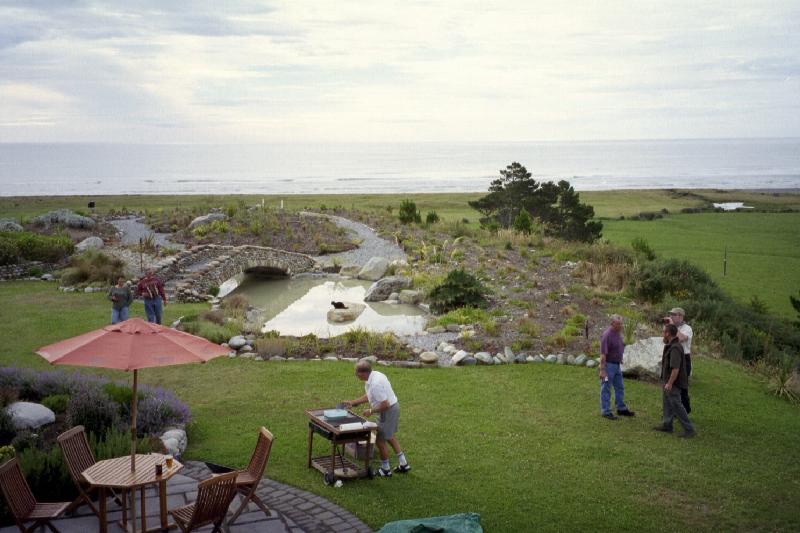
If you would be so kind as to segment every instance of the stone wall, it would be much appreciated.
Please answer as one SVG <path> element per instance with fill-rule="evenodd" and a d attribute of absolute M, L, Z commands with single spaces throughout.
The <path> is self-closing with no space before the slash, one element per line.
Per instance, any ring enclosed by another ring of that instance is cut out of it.
<path fill-rule="evenodd" d="M 37 267 L 44 273 L 52 271 L 54 267 L 53 265 L 37 261 L 25 262 L 27 263 L 0 266 L 0 280 L 4 280 L 21 279 L 30 277 L 29 272 L 32 268 Z"/>

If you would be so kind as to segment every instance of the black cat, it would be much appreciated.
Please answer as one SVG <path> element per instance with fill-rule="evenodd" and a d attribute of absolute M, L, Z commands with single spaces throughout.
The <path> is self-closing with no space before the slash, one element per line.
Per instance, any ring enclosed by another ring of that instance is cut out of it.
<path fill-rule="evenodd" d="M 335 309 L 347 309 L 347 306 L 342 302 L 340 302 L 332 301 L 331 304 Z"/>

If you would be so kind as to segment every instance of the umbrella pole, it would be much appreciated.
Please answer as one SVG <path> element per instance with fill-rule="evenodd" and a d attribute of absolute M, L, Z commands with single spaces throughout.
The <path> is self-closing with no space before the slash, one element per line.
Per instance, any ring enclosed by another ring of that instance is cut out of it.
<path fill-rule="evenodd" d="M 137 399 L 137 392 L 138 370 L 134 368 L 133 373 L 132 402 L 131 415 L 131 472 L 135 471 L 136 438 Z"/>

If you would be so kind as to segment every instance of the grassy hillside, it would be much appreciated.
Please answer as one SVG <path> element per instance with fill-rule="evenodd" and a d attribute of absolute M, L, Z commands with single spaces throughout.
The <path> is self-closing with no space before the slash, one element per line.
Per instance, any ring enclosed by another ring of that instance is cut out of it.
<path fill-rule="evenodd" d="M 604 222 L 603 236 L 613 242 L 628 245 L 636 237 L 644 237 L 656 252 L 666 257 L 686 258 L 704 268 L 729 294 L 747 303 L 754 294 L 765 301 L 772 312 L 792 318 L 796 315 L 789 302 L 789 294 L 797 295 L 800 283 L 800 213 L 703 213 L 687 215 L 673 215 L 653 221 L 609 220 Z M 723 259 L 727 246 L 727 274 L 723 277 Z"/>
<path fill-rule="evenodd" d="M 306 422 L 303 409 L 326 406 L 362 393 L 349 363 L 268 363 L 220 358 L 209 363 L 141 371 L 140 382 L 172 388 L 191 406 L 194 418 L 187 457 L 240 466 L 246 464 L 259 425 L 265 425 L 277 435 L 267 475 L 335 500 L 376 528 L 388 520 L 469 511 L 480 512 L 486 531 L 636 530 L 767 531 L 800 529 L 800 466 L 796 460 L 800 449 L 800 409 L 765 393 L 765 385 L 741 367 L 722 361 L 698 359 L 693 394 L 699 438 L 688 441 L 650 431 L 661 415 L 660 391 L 655 384 L 627 381 L 627 398 L 638 417 L 612 422 L 599 418 L 597 378 L 590 369 L 550 365 L 534 365 L 426 370 L 386 369 L 403 406 L 400 438 L 414 470 L 407 476 L 348 483 L 341 489 L 325 487 L 318 472 L 306 469 Z M 45 368 L 45 362 L 31 351 L 37 347 L 106 324 L 109 306 L 101 294 L 59 294 L 52 284 L 33 282 L 0 283 L 0 333 L 3 363 Z M 168 305 L 168 319 L 187 313 L 189 305 Z M 130 380 L 126 373 L 107 371 L 106 375 Z M 141 304 L 137 303 L 132 315 L 142 316 Z M 320 442 L 319 454 L 329 449 Z"/>

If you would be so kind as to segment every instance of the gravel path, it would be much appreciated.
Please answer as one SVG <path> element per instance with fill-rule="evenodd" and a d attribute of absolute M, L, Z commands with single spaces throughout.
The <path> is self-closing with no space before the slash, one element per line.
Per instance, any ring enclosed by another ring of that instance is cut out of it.
<path fill-rule="evenodd" d="M 315 260 L 325 265 L 332 265 L 335 258 L 341 265 L 356 265 L 363 266 L 371 257 L 383 257 L 391 261 L 397 259 L 408 260 L 405 252 L 396 244 L 377 235 L 374 230 L 364 224 L 341 217 L 309 212 L 301 212 L 305 216 L 326 217 L 338 226 L 346 229 L 356 234 L 357 238 L 360 242 L 358 248 L 349 251 L 314 257 Z"/>
<path fill-rule="evenodd" d="M 124 245 L 134 244 L 138 244 L 140 238 L 144 238 L 151 234 L 154 235 L 155 244 L 172 248 L 182 249 L 184 246 L 178 243 L 174 243 L 168 240 L 168 234 L 158 233 L 152 231 L 142 220 L 144 219 L 133 217 L 115 219 L 108 221 L 120 232 L 120 243 Z"/>
<path fill-rule="evenodd" d="M 420 335 L 411 335 L 397 336 L 401 343 L 402 342 L 412 347 L 421 349 L 423 351 L 434 351 L 442 341 L 451 342 L 458 338 L 460 334 L 453 332 L 445 332 L 441 333 Z"/>

